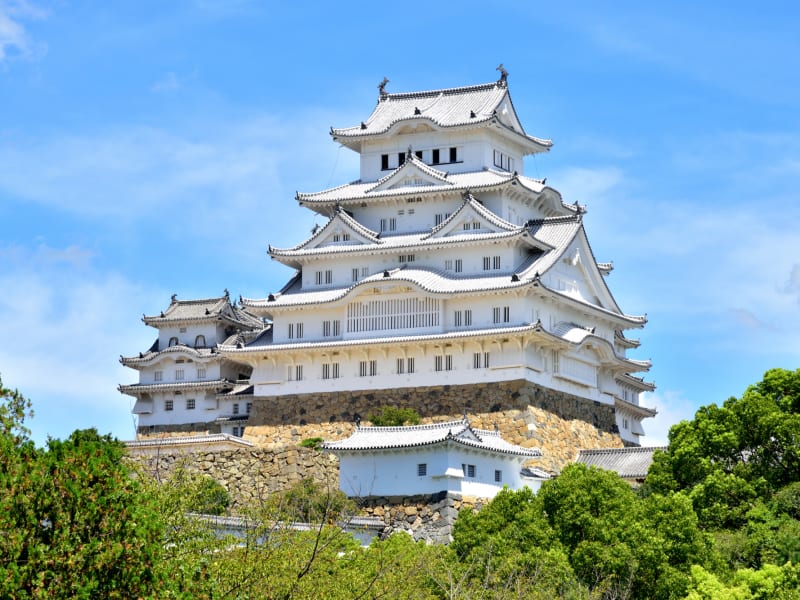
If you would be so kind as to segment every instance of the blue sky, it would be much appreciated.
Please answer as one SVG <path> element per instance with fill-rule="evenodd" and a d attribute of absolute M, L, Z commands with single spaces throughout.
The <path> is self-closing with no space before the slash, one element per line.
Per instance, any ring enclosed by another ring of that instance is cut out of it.
<path fill-rule="evenodd" d="M 294 191 L 313 191 L 357 179 L 357 155 L 332 143 L 328 128 L 355 125 L 371 113 L 383 75 L 392 93 L 495 81 L 497 63 L 504 62 L 514 103 L 529 134 L 554 139 L 551 153 L 526 159 L 525 171 L 589 207 L 586 225 L 597 259 L 616 264 L 608 282 L 624 311 L 650 317 L 634 357 L 652 359 L 656 392 L 645 399 L 660 415 L 646 422 L 649 443 L 663 443 L 670 424 L 692 416 L 698 406 L 739 395 L 771 367 L 800 367 L 800 70 L 800 10 L 794 2 L 673 2 L 658 9 L 641 2 L 506 2 L 491 8 L 484 2 L 437 3 L 188 1 L 184 2 L 88 3 L 0 0 L 0 373 L 6 386 L 18 388 L 34 401 L 33 434 L 38 443 L 90 425 L 126 440 L 132 437 L 131 399 L 116 392 L 117 383 L 134 381 L 137 373 L 119 366 L 118 357 L 147 349 L 156 333 L 139 320 L 166 307 L 173 292 L 184 298 L 217 296 L 227 287 L 233 296 L 262 297 L 280 287 L 291 273 L 266 257 L 267 243 L 285 247 L 306 238 L 316 218 L 295 206 Z"/>

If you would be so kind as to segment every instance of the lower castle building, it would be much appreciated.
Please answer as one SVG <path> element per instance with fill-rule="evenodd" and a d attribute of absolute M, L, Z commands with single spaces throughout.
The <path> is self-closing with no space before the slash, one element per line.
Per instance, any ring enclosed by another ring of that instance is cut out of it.
<path fill-rule="evenodd" d="M 327 190 L 297 194 L 296 200 L 325 221 L 309 238 L 290 248 L 269 247 L 269 256 L 293 271 L 284 287 L 263 298 L 243 298 L 233 305 L 226 296 L 221 306 L 175 300 L 160 318 L 146 317 L 144 322 L 160 328 L 158 344 L 138 357 L 122 359 L 124 365 L 141 370 L 141 383 L 119 388 L 135 397 L 140 433 L 192 430 L 242 434 L 262 445 L 304 436 L 344 437 L 353 431 L 352 422 L 387 404 L 412 407 L 431 421 L 453 419 L 467 411 L 480 428 L 497 428 L 512 444 L 542 448 L 546 456 L 573 455 L 576 447 L 638 445 L 644 433 L 642 421 L 656 412 L 640 404 L 640 395 L 655 388 L 641 376 L 651 364 L 628 356 L 640 343 L 627 332 L 645 327 L 646 317 L 623 313 L 607 284 L 613 264 L 596 260 L 582 221 L 587 207 L 566 201 L 545 181 L 524 176 L 524 156 L 549 151 L 553 142 L 526 134 L 511 99 L 503 65 L 497 82 L 421 92 L 389 93 L 383 80 L 374 111 L 356 126 L 330 130 L 334 141 L 360 154 L 360 179 Z M 556 442 L 541 439 L 556 432 L 570 452 L 549 447 Z M 201 347 L 190 338 L 213 321 Z"/>

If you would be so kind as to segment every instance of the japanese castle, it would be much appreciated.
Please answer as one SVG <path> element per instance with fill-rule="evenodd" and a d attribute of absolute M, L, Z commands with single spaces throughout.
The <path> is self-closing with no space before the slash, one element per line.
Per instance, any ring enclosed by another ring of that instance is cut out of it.
<path fill-rule="evenodd" d="M 626 333 L 643 327 L 647 318 L 623 313 L 606 283 L 613 264 L 596 260 L 583 225 L 585 206 L 568 202 L 544 180 L 524 175 L 524 157 L 549 151 L 553 142 L 528 134 L 517 117 L 502 65 L 499 80 L 486 84 L 411 93 L 388 93 L 384 78 L 373 113 L 355 126 L 330 129 L 333 140 L 360 155 L 360 179 L 337 187 L 295 196 L 298 203 L 328 220 L 307 239 L 290 248 L 268 247 L 269 256 L 293 272 L 284 286 L 264 298 L 214 299 L 190 320 L 183 318 L 192 306 L 175 300 L 160 318 L 146 317 L 145 323 L 161 328 L 158 342 L 139 358 L 122 359 L 124 364 L 140 370 L 140 383 L 120 388 L 135 398 L 141 426 L 184 425 L 223 422 L 216 432 L 242 434 L 232 417 L 246 414 L 259 399 L 313 398 L 315 394 L 375 392 L 378 406 L 381 392 L 448 386 L 494 385 L 517 381 L 572 399 L 607 406 L 615 417 L 619 436 L 629 445 L 639 445 L 643 420 L 656 412 L 640 405 L 640 394 L 655 387 L 640 376 L 651 363 L 626 356 L 640 344 Z M 203 395 L 203 405 L 183 402 L 192 385 Z M 193 379 L 178 361 L 194 360 Z M 164 374 L 182 372 L 180 381 Z"/>

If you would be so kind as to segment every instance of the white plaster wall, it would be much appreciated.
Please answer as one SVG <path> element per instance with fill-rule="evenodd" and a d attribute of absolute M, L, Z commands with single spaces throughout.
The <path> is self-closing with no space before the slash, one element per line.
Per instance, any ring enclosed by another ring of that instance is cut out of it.
<path fill-rule="evenodd" d="M 520 475 L 521 465 L 524 459 L 502 455 L 489 455 L 464 449 L 455 444 L 449 446 L 441 445 L 420 449 L 412 449 L 401 451 L 383 451 L 370 454 L 340 454 L 340 489 L 350 496 L 359 497 L 374 495 L 404 495 L 431 494 L 445 490 L 480 497 L 491 498 L 506 485 L 511 489 L 520 489 L 523 484 Z M 475 465 L 475 478 L 468 478 L 462 470 L 462 465 Z M 427 464 L 427 476 L 418 476 L 418 466 L 421 462 Z M 494 469 L 501 470 L 503 481 L 499 483 L 494 482 Z M 448 469 L 457 475 L 445 476 Z"/>

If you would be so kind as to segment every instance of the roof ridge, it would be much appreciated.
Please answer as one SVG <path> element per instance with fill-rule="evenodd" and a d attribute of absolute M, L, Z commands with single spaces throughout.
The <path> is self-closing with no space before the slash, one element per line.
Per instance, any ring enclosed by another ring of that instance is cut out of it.
<path fill-rule="evenodd" d="M 497 87 L 505 87 L 500 85 L 498 81 L 494 81 L 489 83 L 477 84 L 466 86 L 409 92 L 402 92 L 388 93 L 384 96 L 380 97 L 379 102 L 384 102 L 391 99 L 405 99 L 425 97 L 440 95 L 451 95 L 468 92 L 488 90 Z"/>

